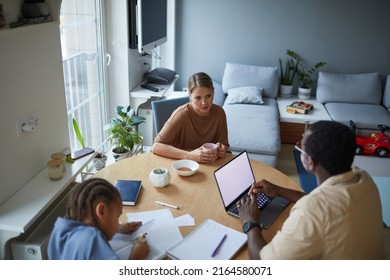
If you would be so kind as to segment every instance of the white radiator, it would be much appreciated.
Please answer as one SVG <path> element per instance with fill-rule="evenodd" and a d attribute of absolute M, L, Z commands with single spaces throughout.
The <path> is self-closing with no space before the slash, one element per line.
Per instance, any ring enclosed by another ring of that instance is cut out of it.
<path fill-rule="evenodd" d="M 71 184 L 51 205 L 48 210 L 42 213 L 39 218 L 26 232 L 10 241 L 13 258 L 17 260 L 43 260 L 48 259 L 47 252 L 47 247 L 51 232 L 57 217 L 65 215 L 70 191 L 75 184 Z"/>

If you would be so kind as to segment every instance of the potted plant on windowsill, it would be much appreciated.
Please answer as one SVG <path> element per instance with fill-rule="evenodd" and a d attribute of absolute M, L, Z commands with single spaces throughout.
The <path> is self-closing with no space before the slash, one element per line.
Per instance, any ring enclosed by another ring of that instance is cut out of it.
<path fill-rule="evenodd" d="M 293 84 L 295 76 L 298 73 L 299 67 L 301 60 L 299 56 L 294 52 L 288 49 L 286 53 L 288 57 L 286 60 L 285 66 L 283 67 L 282 61 L 279 57 L 280 75 L 281 73 L 280 82 L 280 93 L 281 97 L 290 97 L 292 93 L 293 89 Z"/>
<path fill-rule="evenodd" d="M 314 81 L 312 77 L 315 72 L 320 68 L 324 66 L 327 63 L 319 61 L 321 62 L 318 62 L 312 67 L 308 70 L 301 66 L 301 67 L 298 71 L 298 78 L 300 82 L 300 84 L 298 90 L 298 98 L 303 99 L 309 99 L 310 97 L 311 91 L 311 87 Z"/>
<path fill-rule="evenodd" d="M 112 118 L 110 127 L 108 131 L 110 138 L 111 143 L 115 146 L 112 148 L 113 155 L 116 161 L 123 159 L 129 156 L 135 144 L 140 144 L 143 138 L 135 128 L 146 120 L 145 117 L 135 116 L 133 110 L 130 110 L 130 105 L 126 107 L 120 106 L 116 106 L 115 109 L 120 118 Z"/>

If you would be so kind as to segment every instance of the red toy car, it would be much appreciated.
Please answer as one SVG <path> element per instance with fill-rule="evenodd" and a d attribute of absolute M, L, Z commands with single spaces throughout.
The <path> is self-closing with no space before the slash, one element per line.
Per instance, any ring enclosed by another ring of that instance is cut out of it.
<path fill-rule="evenodd" d="M 390 151 L 390 137 L 385 134 L 386 131 L 390 129 L 390 127 L 386 125 L 379 125 L 377 126 L 380 130 L 380 133 L 374 132 L 369 136 L 362 136 L 356 135 L 356 154 L 360 155 L 364 153 L 365 154 L 375 154 L 381 157 L 387 157 Z M 351 126 L 355 129 L 353 122 L 351 120 Z"/>

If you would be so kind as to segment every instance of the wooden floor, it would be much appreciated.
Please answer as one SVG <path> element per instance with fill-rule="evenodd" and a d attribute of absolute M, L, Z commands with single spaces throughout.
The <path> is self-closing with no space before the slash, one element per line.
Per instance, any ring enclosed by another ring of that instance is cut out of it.
<path fill-rule="evenodd" d="M 290 144 L 282 144 L 281 150 L 280 150 L 277 163 L 277 169 L 288 176 L 292 179 L 299 184 L 299 180 L 296 166 L 293 153 L 294 145 Z"/>

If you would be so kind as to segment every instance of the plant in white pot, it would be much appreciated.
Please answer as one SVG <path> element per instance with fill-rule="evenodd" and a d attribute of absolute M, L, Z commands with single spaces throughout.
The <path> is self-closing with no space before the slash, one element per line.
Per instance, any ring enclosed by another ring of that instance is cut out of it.
<path fill-rule="evenodd" d="M 113 155 L 116 161 L 123 159 L 129 156 L 135 144 L 141 144 L 142 138 L 136 128 L 140 124 L 146 121 L 145 117 L 135 116 L 133 110 L 130 110 L 130 105 L 126 107 L 120 106 L 116 106 L 115 109 L 120 118 L 112 118 L 110 127 L 108 131 L 110 138 L 111 143 L 115 146 L 112 148 Z"/>
<path fill-rule="evenodd" d="M 298 71 L 298 78 L 300 82 L 300 84 L 298 90 L 298 98 L 303 99 L 309 99 L 311 94 L 311 87 L 314 81 L 313 78 L 313 74 L 320 68 L 322 67 L 327 63 L 319 61 L 321 62 L 318 62 L 312 67 L 308 70 L 301 66 L 301 67 Z"/>
<path fill-rule="evenodd" d="M 288 57 L 287 57 L 284 68 L 283 65 L 282 61 L 279 57 L 280 75 L 280 93 L 281 97 L 290 97 L 292 93 L 293 89 L 293 84 L 295 76 L 298 73 L 299 67 L 301 60 L 300 58 L 295 52 L 288 49 L 286 53 Z"/>

